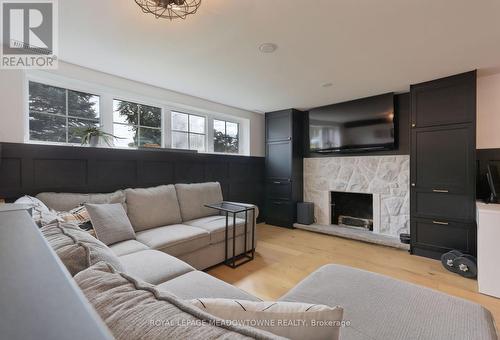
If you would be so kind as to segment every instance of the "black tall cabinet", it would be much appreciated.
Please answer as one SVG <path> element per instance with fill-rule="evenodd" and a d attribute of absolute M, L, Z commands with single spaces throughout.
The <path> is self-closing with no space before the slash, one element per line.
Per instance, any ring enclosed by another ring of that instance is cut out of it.
<path fill-rule="evenodd" d="M 476 111 L 476 71 L 411 86 L 411 172 L 410 176 L 411 190 L 411 253 L 433 258 L 438 258 L 444 253 L 453 249 L 472 254 L 476 254 L 475 192 Z"/>
<path fill-rule="evenodd" d="M 268 224 L 291 228 L 296 221 L 296 206 L 303 198 L 303 134 L 305 113 L 294 109 L 289 109 L 275 112 L 266 113 L 266 220 Z"/>

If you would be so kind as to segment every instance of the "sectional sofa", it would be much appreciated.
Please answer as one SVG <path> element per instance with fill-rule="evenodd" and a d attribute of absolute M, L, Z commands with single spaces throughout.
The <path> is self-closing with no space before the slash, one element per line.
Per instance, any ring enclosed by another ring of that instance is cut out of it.
<path fill-rule="evenodd" d="M 150 189 L 131 190 L 105 195 L 41 194 L 37 197 L 55 209 L 64 210 L 84 201 L 98 203 L 116 201 L 125 205 L 136 234 L 136 240 L 128 240 L 106 247 L 87 233 L 72 225 L 65 227 L 58 224 L 42 228 L 43 235 L 67 266 L 80 269 L 70 271 L 88 299 L 115 337 L 122 339 L 149 338 L 144 332 L 147 312 L 156 313 L 157 304 L 173 320 L 209 320 L 210 316 L 186 305 L 184 301 L 203 298 L 219 298 L 260 301 L 258 297 L 200 271 L 222 261 L 223 257 L 220 235 L 225 218 L 202 208 L 203 204 L 222 200 L 218 183 L 205 184 L 168 186 Z M 374 339 L 379 340 L 413 339 L 496 340 L 497 335 L 491 313 L 478 304 L 380 275 L 334 264 L 330 264 L 317 270 L 282 297 L 279 301 L 341 306 L 344 310 L 344 319 L 349 325 L 340 330 L 341 339 L 352 340 Z M 196 330 L 185 328 L 179 333 L 174 329 L 168 329 L 168 334 L 181 334 L 176 338 L 244 338 L 279 339 L 271 334 L 248 328 L 210 328 Z M 161 203 L 166 213 L 160 214 L 152 208 L 157 202 L 158 196 L 167 197 L 169 192 L 170 199 Z M 96 256 L 89 244 L 97 245 L 102 255 Z M 150 216 L 133 216 L 139 211 L 145 212 L 149 210 Z M 86 255 L 74 251 L 74 246 L 80 246 Z M 161 332 L 157 329 L 145 328 L 150 332 Z M 162 226 L 168 217 L 169 226 Z"/>
<path fill-rule="evenodd" d="M 225 215 L 221 216 L 218 211 L 204 206 L 224 201 L 220 185 L 217 181 L 210 183 L 165 185 L 152 188 L 128 189 L 106 194 L 42 193 L 35 196 L 49 208 L 58 211 L 68 211 L 84 203 L 122 203 L 135 232 L 136 237 L 109 245 L 112 250 L 119 256 L 125 256 L 125 262 L 129 259 L 126 255 L 143 251 L 146 261 L 162 261 L 155 257 L 156 252 L 147 252 L 146 250 L 158 250 L 182 260 L 197 269 L 202 270 L 223 262 L 225 257 Z M 245 215 L 239 215 L 236 219 L 236 255 L 244 252 L 244 237 Z M 241 205 L 255 208 L 255 215 L 251 210 L 247 216 L 247 250 L 251 248 L 251 228 L 259 215 L 258 207 L 250 204 L 237 203 Z M 229 231 L 228 254 L 232 254 L 232 217 Z M 131 266 L 135 265 L 138 261 L 131 260 Z"/>

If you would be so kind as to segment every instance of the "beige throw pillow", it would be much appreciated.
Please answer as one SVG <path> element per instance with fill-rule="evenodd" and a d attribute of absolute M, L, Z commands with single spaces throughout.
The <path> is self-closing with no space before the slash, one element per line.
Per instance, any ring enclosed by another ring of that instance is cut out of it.
<path fill-rule="evenodd" d="M 192 304 L 210 314 L 225 320 L 230 320 L 243 325 L 255 327 L 286 338 L 299 340 L 303 339 L 316 340 L 324 339 L 335 340 L 339 339 L 340 328 L 342 323 L 343 311 L 341 307 L 330 307 L 322 305 L 315 305 L 302 303 L 286 302 L 258 302 L 242 300 L 222 299 L 202 298 L 200 299 L 190 300 Z"/>
<path fill-rule="evenodd" d="M 85 204 L 85 207 L 88 213 L 97 237 L 101 241 L 105 244 L 109 245 L 123 241 L 135 239 L 135 233 L 127 215 L 123 207 L 120 203 L 116 203 L 112 204 Z"/>

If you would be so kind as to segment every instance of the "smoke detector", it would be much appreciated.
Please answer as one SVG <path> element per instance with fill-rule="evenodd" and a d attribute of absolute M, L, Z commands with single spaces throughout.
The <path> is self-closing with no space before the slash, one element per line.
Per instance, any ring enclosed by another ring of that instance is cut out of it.
<path fill-rule="evenodd" d="M 264 43 L 259 46 L 259 50 L 263 53 L 272 53 L 276 51 L 278 47 L 275 43 Z"/>

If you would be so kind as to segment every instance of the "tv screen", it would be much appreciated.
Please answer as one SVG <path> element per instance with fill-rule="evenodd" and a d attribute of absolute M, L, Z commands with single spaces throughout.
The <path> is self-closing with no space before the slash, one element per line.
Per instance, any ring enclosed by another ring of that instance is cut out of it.
<path fill-rule="evenodd" d="M 394 94 L 390 93 L 348 102 L 316 108 L 309 111 L 309 125 L 310 151 L 321 153 L 341 153 L 395 149 L 397 143 L 394 104 Z"/>

